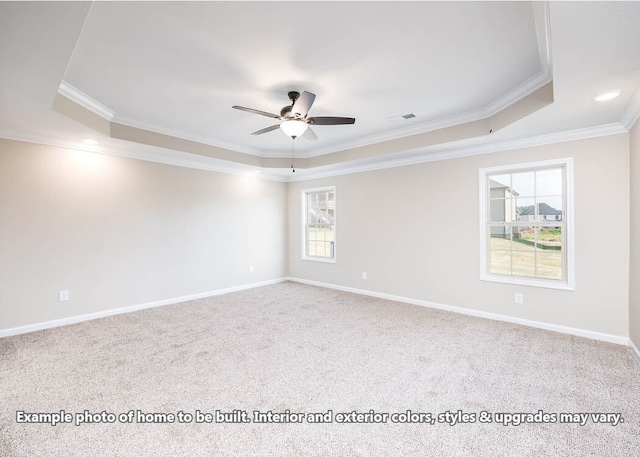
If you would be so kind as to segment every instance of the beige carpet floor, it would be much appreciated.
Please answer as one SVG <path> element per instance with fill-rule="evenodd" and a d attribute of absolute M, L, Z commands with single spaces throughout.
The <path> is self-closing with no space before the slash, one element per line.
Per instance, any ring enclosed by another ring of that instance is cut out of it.
<path fill-rule="evenodd" d="M 18 336 L 0 339 L 0 456 L 116 456 L 295 455 L 544 456 L 640 456 L 640 365 L 628 347 L 294 283 L 275 285 Z M 325 413 L 332 410 L 331 423 L 310 423 L 305 414 L 303 423 L 194 423 L 126 423 L 62 424 L 18 423 L 17 411 L 51 413 L 63 410 L 82 419 L 84 410 L 94 413 L 186 413 L 240 410 L 252 419 L 254 410 L 265 412 Z M 590 415 L 585 425 L 570 423 L 525 423 L 515 426 L 495 422 L 510 418 L 496 413 L 531 413 L 529 421 L 541 410 L 559 419 L 559 413 L 618 413 L 623 419 L 617 425 L 594 423 Z M 339 413 L 370 412 L 389 413 L 386 423 L 338 423 Z M 392 414 L 409 411 L 433 415 L 434 423 L 392 423 Z M 459 411 L 476 415 L 476 422 L 451 425 L 439 421 L 438 414 Z M 481 423 L 478 416 L 484 411 L 493 422 Z"/>

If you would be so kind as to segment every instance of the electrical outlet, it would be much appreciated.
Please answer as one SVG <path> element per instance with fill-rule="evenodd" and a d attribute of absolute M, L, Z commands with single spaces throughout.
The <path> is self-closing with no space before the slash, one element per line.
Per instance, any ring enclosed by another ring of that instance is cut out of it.
<path fill-rule="evenodd" d="M 524 294 L 520 293 L 515 293 L 514 299 L 516 304 L 524 304 Z"/>
<path fill-rule="evenodd" d="M 249 268 L 249 272 L 254 272 L 254 265 L 250 265 Z"/>
<path fill-rule="evenodd" d="M 69 299 L 69 291 L 67 290 L 62 290 L 60 291 L 59 292 L 59 301 L 68 301 Z"/>
<path fill-rule="evenodd" d="M 368 278 L 367 272 L 362 272 L 362 279 L 367 280 Z"/>

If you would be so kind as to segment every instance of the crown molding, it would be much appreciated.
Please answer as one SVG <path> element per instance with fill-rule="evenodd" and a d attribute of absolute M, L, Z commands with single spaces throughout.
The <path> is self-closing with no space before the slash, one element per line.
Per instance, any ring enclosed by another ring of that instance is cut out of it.
<path fill-rule="evenodd" d="M 248 176 L 258 179 L 281 182 L 288 182 L 287 178 L 274 174 L 269 173 L 268 169 L 262 168 L 260 174 L 255 174 L 248 170 L 242 170 L 216 162 L 209 158 L 194 154 L 178 152 L 182 157 L 174 157 L 158 154 L 152 154 L 142 151 L 129 151 L 111 147 L 107 148 L 101 147 L 100 148 L 78 144 L 56 138 L 39 135 L 27 135 L 4 130 L 0 130 L 0 139 L 4 139 L 37 144 L 85 152 L 109 155 L 188 168 L 244 176 Z"/>
<path fill-rule="evenodd" d="M 513 140 L 463 147 L 437 146 L 410 151 L 410 156 L 383 161 L 345 166 L 339 169 L 313 171 L 309 170 L 302 176 L 288 179 L 288 182 L 296 182 L 378 170 L 417 164 L 465 157 L 526 148 L 611 135 L 629 132 L 622 123 L 613 123 L 599 126 L 572 130 Z"/>
<path fill-rule="evenodd" d="M 380 134 L 373 135 L 353 141 L 343 143 L 338 147 L 332 146 L 316 149 L 305 156 L 314 157 L 344 150 L 371 145 L 381 142 L 399 139 L 405 137 L 429 132 L 483 119 L 490 117 L 541 88 L 551 81 L 550 75 L 541 72 L 528 79 L 511 91 L 484 107 L 472 110 L 436 120 L 398 129 Z"/>
<path fill-rule="evenodd" d="M 627 130 L 631 130 L 637 121 L 640 117 L 640 86 L 639 86 L 633 96 L 630 102 L 624 112 L 622 116 L 621 122 Z"/>
<path fill-rule="evenodd" d="M 67 98 L 105 119 L 110 121 L 114 118 L 115 112 L 65 81 L 62 80 L 57 91 L 61 95 Z"/>
<path fill-rule="evenodd" d="M 513 90 L 500 97 L 489 105 L 435 120 L 364 137 L 359 139 L 315 149 L 311 152 L 301 151 L 295 154 L 300 158 L 309 158 L 374 144 L 381 142 L 399 139 L 407 136 L 425 133 L 483 119 L 492 116 L 516 102 L 529 95 L 551 81 L 551 77 L 546 71 L 541 71 L 519 85 Z M 85 108 L 106 119 L 120 124 L 182 139 L 222 148 L 264 158 L 287 158 L 291 156 L 288 151 L 276 152 L 268 152 L 219 141 L 206 137 L 191 135 L 184 132 L 159 127 L 130 116 L 116 113 L 62 80 L 58 92 Z"/>
<path fill-rule="evenodd" d="M 203 144 L 239 152 L 258 157 L 265 157 L 264 153 L 256 149 L 247 147 L 243 147 L 233 144 L 211 139 L 212 138 L 188 134 L 180 131 L 159 127 L 122 114 L 114 114 L 113 122 L 131 127 L 149 131 L 185 140 L 192 141 Z M 278 157 L 288 157 L 282 154 Z"/>
<path fill-rule="evenodd" d="M 353 141 L 318 149 L 311 153 L 307 152 L 297 152 L 296 156 L 301 159 L 309 158 L 350 149 L 367 146 L 381 142 L 400 139 L 408 136 L 426 133 L 475 121 L 488 118 L 492 116 L 548 84 L 549 80 L 547 75 L 539 73 L 488 106 L 434 121 L 379 134 Z M 263 158 L 288 158 L 292 155 L 288 152 L 262 152 L 254 149 L 244 148 L 239 148 L 231 144 L 213 141 L 209 138 L 187 135 L 182 132 L 161 128 L 124 115 L 115 113 L 72 86 L 63 81 L 58 92 L 80 106 L 113 123 L 181 139 Z"/>
<path fill-rule="evenodd" d="M 36 144 L 74 150 L 89 152 L 98 152 L 91 149 L 93 147 L 89 145 L 83 147 L 82 145 L 73 143 L 57 138 L 40 135 L 36 135 L 19 133 L 7 130 L 0 130 L 0 139 L 3 139 Z"/>
<path fill-rule="evenodd" d="M 533 2 L 534 18 L 534 23 L 538 45 L 538 52 L 541 71 L 489 105 L 486 110 L 485 116 L 492 116 L 542 87 L 553 80 L 552 65 L 551 42 L 551 31 L 549 5 L 549 1 L 541 1 L 537 2 Z"/>
<path fill-rule="evenodd" d="M 443 145 L 409 151 L 410 156 L 387 160 L 377 160 L 371 163 L 350 165 L 344 164 L 333 165 L 328 169 L 314 171 L 310 169 L 303 170 L 304 176 L 286 177 L 268 173 L 269 168 L 263 168 L 261 174 L 257 175 L 245 170 L 241 170 L 218 163 L 214 163 L 209 159 L 194 154 L 180 153 L 183 157 L 172 157 L 159 154 L 151 154 L 141 151 L 129 151 L 113 148 L 99 150 L 80 145 L 75 145 L 57 138 L 21 134 L 0 130 L 0 138 L 33 143 L 81 151 L 104 154 L 183 167 L 230 174 L 246 176 L 280 182 L 296 182 L 337 176 L 437 161 L 545 145 L 625 133 L 630 130 L 621 123 L 614 123 L 599 126 L 560 132 L 513 140 L 462 147 Z"/>
<path fill-rule="evenodd" d="M 63 80 L 60 84 L 58 89 L 58 93 L 108 121 L 125 125 L 131 127 L 147 130 L 157 133 L 221 148 L 228 149 L 247 154 L 260 157 L 265 156 L 262 152 L 256 149 L 244 147 L 240 147 L 234 144 L 226 143 L 195 135 L 187 134 L 183 132 L 164 128 L 148 123 L 144 122 L 132 117 L 117 113 Z M 281 153 L 278 157 L 286 157 L 285 153 Z"/>
<path fill-rule="evenodd" d="M 378 134 L 371 135 L 363 138 L 342 143 L 337 147 L 334 145 L 323 148 L 318 148 L 308 154 L 308 157 L 315 157 L 345 150 L 358 148 L 382 142 L 400 139 L 409 136 L 446 128 L 486 118 L 484 109 L 477 109 L 444 118 L 398 129 Z"/>
<path fill-rule="evenodd" d="M 270 168 L 264 160 L 277 161 L 277 158 L 289 158 L 289 154 L 284 155 L 274 154 L 267 160 L 263 155 L 250 157 L 266 159 L 257 161 L 263 163 L 255 163 L 255 159 L 252 161 L 247 161 L 249 155 L 230 149 L 226 149 L 222 155 L 213 153 L 212 155 L 205 154 L 201 154 L 201 146 L 208 146 L 213 148 L 214 146 L 203 142 L 198 139 L 185 139 L 175 132 L 165 131 L 164 133 L 155 131 L 153 127 L 119 115 L 112 121 L 107 121 L 109 126 L 109 132 L 106 134 L 112 138 L 135 142 L 186 153 L 200 154 L 213 159 L 217 158 L 223 161 L 235 161 L 246 165 L 261 166 L 264 168 Z M 487 116 L 491 111 L 484 110 L 480 111 L 476 110 L 469 118 L 481 117 L 475 121 L 470 121 L 464 122 L 469 114 L 464 114 L 453 119 L 439 124 L 439 129 L 435 130 L 437 142 L 441 143 L 454 141 L 457 138 L 446 140 L 438 136 L 438 130 L 445 129 L 448 125 L 449 128 L 462 127 L 471 123 L 486 121 L 491 122 L 493 116 Z M 542 93 L 545 105 L 551 102 L 549 98 L 554 96 L 548 91 L 552 84 L 548 81 L 546 84 L 534 92 L 514 103 L 519 104 L 533 96 L 540 98 Z M 416 142 L 414 137 L 413 146 L 408 147 L 406 144 L 399 150 L 390 151 L 398 154 L 409 153 L 416 149 L 426 150 L 430 150 L 429 144 L 433 144 L 434 141 Z M 544 77 L 538 77 L 527 81 L 521 86 L 521 90 L 518 95 L 527 93 L 542 81 Z M 511 103 L 509 99 L 503 99 L 498 101 L 491 109 L 498 109 L 497 113 L 502 115 L 506 111 L 511 110 L 513 105 L 504 108 L 500 105 Z M 497 120 L 498 124 L 507 122 L 507 124 L 513 121 L 513 113 L 506 113 L 503 118 Z M 377 159 L 373 159 L 368 163 L 385 163 L 393 158 L 387 158 L 381 157 Z M 532 107 L 535 110 L 539 109 L 540 100 L 535 99 L 533 106 L 523 108 L 529 113 Z M 141 138 L 129 132 L 126 135 L 126 129 L 128 129 L 146 135 Z M 83 124 L 83 116 L 75 116 L 71 113 L 70 117 Z M 166 136 L 167 138 L 147 139 L 148 134 L 160 136 Z M 187 146 L 176 143 L 175 140 L 194 143 Z M 88 113 L 97 114 L 83 106 L 78 106 Z M 348 145 L 342 144 L 340 151 L 347 150 L 349 152 Z M 307 154 L 298 154 L 298 158 L 303 159 L 307 159 Z M 407 137 L 407 135 L 400 135 L 400 137 L 393 141 L 397 141 Z M 433 132 L 431 131 L 421 133 L 421 135 L 429 135 Z M 60 97 L 73 103 L 76 103 L 61 95 Z M 279 168 L 282 166 L 274 164 L 273 168 Z M 487 129 L 482 132 L 489 132 L 489 126 L 485 126 Z M 480 133 L 476 131 L 472 136 L 476 136 Z M 368 154 L 360 154 L 361 158 Z M 125 135 L 121 132 L 124 127 Z M 85 123 L 89 127 L 93 128 L 93 126 Z M 113 133 L 117 126 L 116 132 L 120 133 Z M 361 146 L 361 150 L 367 146 Z M 527 103 L 532 104 L 530 99 Z M 63 110 L 59 112 L 66 114 Z M 333 169 L 334 166 L 327 166 Z M 521 112 L 523 107 L 519 107 Z M 468 138 L 468 136 L 463 136 L 463 138 Z M 379 140 L 373 143 L 377 143 L 381 140 Z"/>
<path fill-rule="evenodd" d="M 510 92 L 501 97 L 486 107 L 482 112 L 482 117 L 491 117 L 529 95 L 552 81 L 551 75 L 541 72 L 530 78 Z"/>
<path fill-rule="evenodd" d="M 287 178 L 265 172 L 266 169 L 262 168 L 260 174 L 255 174 L 245 170 L 240 170 L 217 163 L 211 163 L 203 162 L 202 156 L 186 153 L 180 153 L 188 156 L 183 158 L 173 157 L 161 157 L 157 155 L 151 155 L 141 152 L 114 150 L 109 152 L 95 151 L 90 152 L 98 152 L 121 157 L 134 159 L 158 163 L 182 167 L 242 176 L 272 181 L 283 182 L 288 182 Z"/>

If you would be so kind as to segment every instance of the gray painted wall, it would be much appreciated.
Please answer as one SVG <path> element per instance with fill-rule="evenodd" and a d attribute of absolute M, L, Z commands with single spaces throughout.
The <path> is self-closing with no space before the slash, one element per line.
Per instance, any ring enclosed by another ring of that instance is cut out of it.
<path fill-rule="evenodd" d="M 0 139 L 0 330 L 42 322 L 290 276 L 620 336 L 629 336 L 640 347 L 640 289 L 635 279 L 639 275 L 640 217 L 640 127 L 636 125 L 630 135 L 624 134 L 309 181 L 287 184 Z M 482 282 L 478 278 L 478 168 L 550 159 L 574 157 L 576 222 L 576 292 Z M 327 185 L 337 186 L 337 264 L 301 261 L 300 189 Z M 58 290 L 70 290 L 70 301 L 58 302 Z M 524 292 L 525 305 L 514 305 L 513 293 Z"/>
<path fill-rule="evenodd" d="M 629 335 L 629 135 L 616 135 L 369 172 L 294 183 L 289 185 L 289 274 L 293 277 L 477 310 L 624 337 Z M 574 161 L 576 244 L 576 292 L 484 282 L 479 280 L 479 225 L 478 168 L 543 160 L 573 156 Z M 337 217 L 336 264 L 301 261 L 301 188 L 336 185 Z M 525 305 L 514 305 L 514 292 L 525 293 Z M 362 280 L 362 272 L 368 272 L 368 280 Z"/>
<path fill-rule="evenodd" d="M 286 184 L 233 175 L 184 168 L 105 155 L 0 139 L 0 330 L 14 327 L 243 285 L 286 276 Z M 69 289 L 70 301 L 60 303 L 57 292 Z M 249 273 L 249 264 L 255 265 L 255 272 Z"/>

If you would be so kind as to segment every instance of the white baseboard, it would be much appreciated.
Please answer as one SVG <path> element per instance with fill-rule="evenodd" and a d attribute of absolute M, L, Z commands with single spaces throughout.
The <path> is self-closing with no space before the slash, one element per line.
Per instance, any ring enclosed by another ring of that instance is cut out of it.
<path fill-rule="evenodd" d="M 599 340 L 629 346 L 640 361 L 640 351 L 629 338 L 619 336 L 541 322 L 518 318 L 494 313 L 442 304 L 383 293 L 292 277 L 286 277 L 206 292 L 124 307 L 33 324 L 0 330 L 0 338 L 43 330 L 100 318 L 168 305 L 235 292 L 282 282 L 289 281 L 348 292 L 442 310 L 494 320 L 501 321 Z"/>
<path fill-rule="evenodd" d="M 384 299 L 412 304 L 447 311 L 494 320 L 501 321 L 573 335 L 599 340 L 622 345 L 632 345 L 630 339 L 626 337 L 603 333 L 530 320 L 477 310 L 441 304 L 433 302 L 409 298 L 388 294 L 325 283 L 292 277 L 288 277 L 287 280 L 300 283 L 344 291 Z"/>
<path fill-rule="evenodd" d="M 630 337 L 629 340 L 629 345 L 637 358 L 640 363 L 640 351 L 638 348 L 631 339 Z"/>
<path fill-rule="evenodd" d="M 145 309 L 169 305 L 197 299 L 210 297 L 249 289 L 273 284 L 283 282 L 287 280 L 286 278 L 279 278 L 270 280 L 206 292 L 135 305 L 86 314 L 28 325 L 0 330 L 0 338 L 52 328 L 115 315 L 133 312 Z"/>

